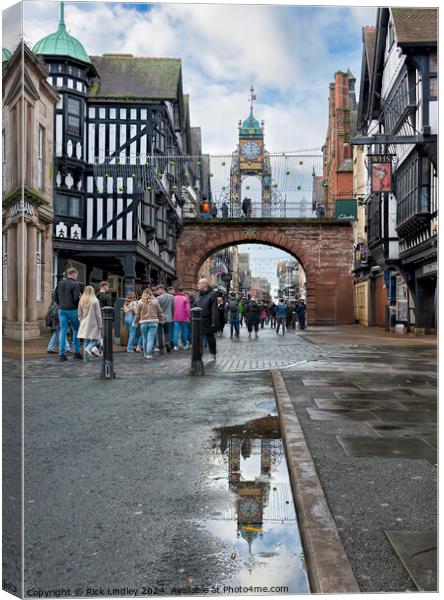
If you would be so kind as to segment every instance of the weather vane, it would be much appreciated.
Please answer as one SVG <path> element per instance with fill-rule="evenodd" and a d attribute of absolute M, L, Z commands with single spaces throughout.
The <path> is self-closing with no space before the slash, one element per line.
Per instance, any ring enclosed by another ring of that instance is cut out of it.
<path fill-rule="evenodd" d="M 253 85 L 252 85 L 250 89 L 251 94 L 250 99 L 251 106 L 250 107 L 252 112 L 253 108 L 253 101 L 257 100 L 256 99 L 255 89 Z"/>

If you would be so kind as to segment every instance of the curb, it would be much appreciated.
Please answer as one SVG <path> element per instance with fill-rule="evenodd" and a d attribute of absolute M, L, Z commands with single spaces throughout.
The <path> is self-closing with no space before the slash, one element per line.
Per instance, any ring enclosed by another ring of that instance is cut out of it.
<path fill-rule="evenodd" d="M 316 593 L 361 593 L 347 557 L 321 485 L 300 424 L 281 373 L 277 370 L 271 371 L 276 401 L 281 422 L 282 433 L 295 503 L 311 592 Z"/>

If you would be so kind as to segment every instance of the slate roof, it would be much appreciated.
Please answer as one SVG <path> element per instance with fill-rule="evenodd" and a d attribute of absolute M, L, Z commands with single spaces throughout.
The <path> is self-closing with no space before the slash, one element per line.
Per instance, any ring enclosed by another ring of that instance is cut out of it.
<path fill-rule="evenodd" d="M 137 57 L 127 54 L 105 54 L 101 56 L 91 56 L 91 61 L 98 71 L 100 79 L 90 92 L 90 96 L 108 98 L 162 100 L 173 100 L 177 98 L 181 73 L 181 59 L 173 58 Z"/>
<path fill-rule="evenodd" d="M 391 8 L 392 15 L 396 33 L 396 40 L 399 45 L 420 45 L 429 43 L 435 45 L 437 42 L 437 9 L 431 8 L 418 9 L 414 8 Z"/>

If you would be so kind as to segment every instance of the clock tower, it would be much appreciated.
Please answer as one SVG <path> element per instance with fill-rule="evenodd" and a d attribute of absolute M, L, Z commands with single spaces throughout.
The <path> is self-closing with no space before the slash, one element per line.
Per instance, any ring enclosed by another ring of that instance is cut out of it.
<path fill-rule="evenodd" d="M 239 146 L 233 155 L 233 159 L 230 177 L 230 197 L 232 210 L 236 214 L 240 214 L 240 207 L 246 195 L 242 188 L 243 181 L 250 176 L 258 177 L 261 182 L 262 192 L 262 216 L 269 216 L 271 212 L 271 172 L 269 155 L 264 146 L 264 120 L 260 123 L 255 117 L 253 111 L 253 102 L 257 99 L 253 85 L 250 89 L 250 116 L 244 121 L 239 121 Z"/>

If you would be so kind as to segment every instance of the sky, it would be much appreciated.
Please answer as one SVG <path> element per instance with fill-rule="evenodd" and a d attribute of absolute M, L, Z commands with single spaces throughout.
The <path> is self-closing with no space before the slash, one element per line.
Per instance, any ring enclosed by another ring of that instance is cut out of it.
<path fill-rule="evenodd" d="M 329 85 L 336 71 L 350 69 L 359 82 L 362 46 L 362 26 L 375 24 L 376 9 L 372 7 L 344 6 L 329 6 L 205 4 L 161 4 L 106 2 L 65 2 L 65 20 L 68 31 L 82 43 L 89 54 L 116 52 L 145 56 L 178 57 L 182 59 L 184 93 L 190 93 L 191 124 L 202 128 L 203 152 L 226 154 L 235 150 L 238 134 L 238 120 L 248 118 L 250 87 L 255 86 L 257 99 L 254 110 L 256 118 L 265 120 L 265 139 L 268 150 L 274 152 L 322 148 L 327 130 Z M 24 1 L 24 39 L 31 45 L 58 28 L 59 2 Z M 3 13 L 3 45 L 11 49 L 17 44 L 19 30 L 10 24 L 17 19 L 18 9 L 13 7 Z"/>

